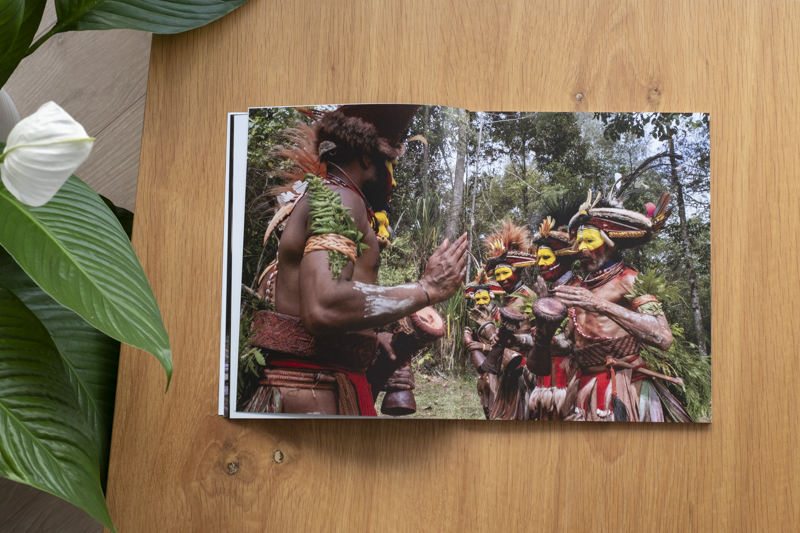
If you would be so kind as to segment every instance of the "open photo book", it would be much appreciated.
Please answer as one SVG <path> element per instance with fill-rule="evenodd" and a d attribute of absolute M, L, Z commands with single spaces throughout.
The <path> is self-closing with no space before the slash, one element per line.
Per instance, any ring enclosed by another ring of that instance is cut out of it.
<path fill-rule="evenodd" d="M 589 113 L 495 112 L 410 104 L 351 104 L 260 108 L 228 115 L 219 414 L 232 418 L 361 417 L 600 422 L 711 422 L 711 272 L 709 115 L 701 113 Z"/>

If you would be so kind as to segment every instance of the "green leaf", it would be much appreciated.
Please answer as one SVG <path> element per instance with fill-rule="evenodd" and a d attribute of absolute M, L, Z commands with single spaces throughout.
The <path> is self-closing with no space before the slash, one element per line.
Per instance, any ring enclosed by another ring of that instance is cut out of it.
<path fill-rule="evenodd" d="M 131 29 L 163 34 L 173 34 L 198 28 L 220 18 L 243 4 L 248 0 L 55 0 L 58 22 L 51 34 L 66 31 L 122 29 Z"/>
<path fill-rule="evenodd" d="M 0 282 L 25 304 L 28 309 L 41 321 L 57 347 L 77 397 L 81 412 L 91 428 L 99 453 L 99 464 L 101 484 L 105 487 L 109 457 L 111 433 L 113 418 L 120 343 L 97 330 L 73 312 L 60 305 L 43 291 L 16 263 L 7 252 L 0 248 Z"/>
<path fill-rule="evenodd" d="M 40 24 L 47 0 L 24 0 L 24 8 L 18 29 L 13 40 L 3 53 L 2 46 L 0 44 L 0 88 L 4 85 L 22 59 L 24 58 Z M 0 42 L 5 38 L 5 28 L 0 22 Z M 22 0 L 10 0 L 15 3 Z"/>
<path fill-rule="evenodd" d="M 3 58 L 11 48 L 18 34 L 23 19 L 25 3 L 25 0 L 4 0 L 0 5 L 0 58 Z"/>
<path fill-rule="evenodd" d="M 30 207 L 20 203 L 0 182 L 0 243 L 35 282 L 60 304 L 74 311 L 90 324 L 113 338 L 149 352 L 157 358 L 165 369 L 168 385 L 173 371 L 168 337 L 154 296 L 141 266 L 125 233 L 114 215 L 92 189 L 76 177 L 72 175 L 59 192 L 43 207 Z"/>
<path fill-rule="evenodd" d="M 0 475 L 9 479 L 27 484 L 55 495 L 81 508 L 94 518 L 114 530 L 101 487 L 96 444 L 90 436 L 90 430 L 80 411 L 80 407 L 55 344 L 40 321 L 4 284 L 0 284 Z"/>

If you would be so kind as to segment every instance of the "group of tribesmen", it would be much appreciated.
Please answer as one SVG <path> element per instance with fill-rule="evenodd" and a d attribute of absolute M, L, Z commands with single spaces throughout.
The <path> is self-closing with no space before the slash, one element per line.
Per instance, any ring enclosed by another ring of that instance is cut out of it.
<path fill-rule="evenodd" d="M 377 286 L 381 251 L 389 245 L 388 217 L 398 159 L 406 150 L 402 138 L 420 106 L 395 104 L 341 106 L 331 111 L 297 108 L 309 118 L 284 132 L 288 143 L 276 150 L 286 163 L 279 174 L 284 183 L 274 190 L 275 213 L 265 233 L 264 244 L 277 235 L 279 251 L 260 277 L 256 294 L 271 306 L 255 313 L 248 346 L 260 349 L 265 357 L 255 391 L 244 400 L 243 411 L 360 416 L 375 416 L 378 392 L 387 391 L 381 411 L 390 415 L 413 412 L 414 374 L 409 364 L 413 355 L 445 333 L 434 305 L 450 300 L 464 284 L 468 252 L 467 235 L 444 241 L 428 260 L 420 280 L 391 287 Z M 646 215 L 623 208 L 622 201 L 636 173 L 617 179 L 606 195 L 589 196 L 580 206 L 561 198 L 543 216 L 534 239 L 527 228 L 507 222 L 485 240 L 488 260 L 466 292 L 476 303 L 470 314 L 476 325 L 465 332 L 466 347 L 479 374 L 478 390 L 487 419 L 643 421 L 691 421 L 690 417 L 661 381 L 670 378 L 648 370 L 640 354 L 645 349 L 668 350 L 674 340 L 659 300 L 636 284 L 637 272 L 624 263 L 619 251 L 649 243 L 670 214 L 669 194 L 663 193 L 657 205 L 648 204 Z M 522 269 L 538 265 L 540 274 L 532 289 L 522 284 Z M 580 261 L 580 276 L 573 271 L 574 262 Z"/>
<path fill-rule="evenodd" d="M 504 220 L 502 227 L 484 239 L 487 260 L 465 292 L 475 302 L 470 314 L 475 325 L 464 332 L 465 347 L 478 374 L 478 391 L 486 419 L 515 420 L 638 421 L 692 421 L 691 417 L 664 385 L 663 380 L 679 381 L 649 370 L 640 354 L 644 349 L 668 350 L 674 340 L 660 302 L 654 295 L 637 293 L 637 271 L 624 263 L 619 251 L 647 244 L 660 231 L 670 214 L 669 193 L 662 194 L 657 205 L 647 203 L 647 215 L 623 208 L 621 199 L 627 181 L 620 176 L 608 195 L 589 195 L 583 204 L 563 198 L 553 202 L 545 202 L 546 210 L 535 218 L 542 220 L 533 239 L 528 228 Z M 521 270 L 538 265 L 539 274 L 532 289 L 523 283 Z"/>

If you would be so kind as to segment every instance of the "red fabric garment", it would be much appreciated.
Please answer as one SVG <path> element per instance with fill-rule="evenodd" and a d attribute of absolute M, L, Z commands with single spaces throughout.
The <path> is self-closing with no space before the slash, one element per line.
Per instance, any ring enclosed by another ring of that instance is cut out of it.
<path fill-rule="evenodd" d="M 341 369 L 334 367 L 290 360 L 278 360 L 276 361 L 269 361 L 269 364 L 282 367 L 301 368 L 305 369 L 329 371 L 344 374 L 349 381 L 354 385 L 358 398 L 359 408 L 362 416 L 377 416 L 373 400 L 371 388 L 365 373 L 359 373 Z"/>
<path fill-rule="evenodd" d="M 553 360 L 555 364 L 555 388 L 564 389 L 567 387 L 567 370 L 562 367 L 562 363 L 566 357 L 554 357 Z M 546 376 L 539 376 L 538 379 L 537 386 L 542 387 L 552 387 L 552 378 L 551 374 Z"/>
<path fill-rule="evenodd" d="M 563 368 L 562 363 L 566 357 L 554 357 L 555 368 L 556 376 L 556 382 L 555 386 L 560 389 L 566 388 L 567 384 L 567 372 L 565 368 Z"/>
<path fill-rule="evenodd" d="M 596 389 L 597 405 L 597 409 L 603 411 L 607 410 L 605 399 L 607 388 L 611 384 L 612 374 L 611 370 L 607 370 L 599 373 L 584 375 L 581 376 L 580 381 L 580 388 L 583 389 L 593 378 L 597 378 Z M 587 406 L 580 406 L 586 410 Z"/>

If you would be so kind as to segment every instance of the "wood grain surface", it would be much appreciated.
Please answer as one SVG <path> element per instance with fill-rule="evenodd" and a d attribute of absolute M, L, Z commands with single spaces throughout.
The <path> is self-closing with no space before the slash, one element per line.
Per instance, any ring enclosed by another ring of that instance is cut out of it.
<path fill-rule="evenodd" d="M 159 302 L 172 343 L 176 373 L 166 394 L 164 373 L 154 358 L 126 347 L 122 353 L 109 482 L 110 509 L 120 532 L 167 531 L 796 531 L 800 516 L 799 426 L 795 412 L 800 283 L 798 162 L 800 70 L 800 3 L 756 0 L 734 3 L 687 0 L 664 3 L 589 1 L 370 1 L 252 0 L 231 15 L 199 31 L 153 40 L 141 156 L 134 241 Z M 476 110 L 603 111 L 710 111 L 712 150 L 714 420 L 711 426 L 488 423 L 467 421 L 228 421 L 216 416 L 226 112 L 258 106 L 339 102 L 411 102 L 463 107 Z M 286 455 L 282 464 L 272 460 L 275 449 Z"/>

